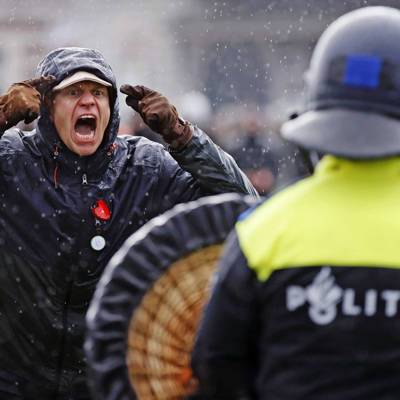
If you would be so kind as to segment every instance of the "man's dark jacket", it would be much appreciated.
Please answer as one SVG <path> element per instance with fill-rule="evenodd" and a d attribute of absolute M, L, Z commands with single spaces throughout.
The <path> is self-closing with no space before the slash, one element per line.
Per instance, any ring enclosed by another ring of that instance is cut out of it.
<path fill-rule="evenodd" d="M 84 331 L 84 316 L 97 282 L 107 262 L 128 236 L 150 219 L 177 204 L 209 194 L 232 191 L 255 194 L 254 190 L 230 157 L 210 141 L 204 133 L 194 127 L 194 137 L 187 147 L 172 156 L 160 145 L 139 137 L 117 137 L 119 115 L 116 82 L 111 69 L 98 51 L 76 48 L 54 50 L 39 65 L 37 75 L 52 75 L 57 78 L 56 84 L 78 70 L 88 71 L 113 84 L 110 91 L 111 117 L 102 145 L 92 156 L 80 157 L 67 149 L 60 140 L 45 105 L 43 104 L 37 130 L 25 135 L 16 129 L 7 131 L 0 141 L 0 399 L 73 399 L 86 398 L 85 363 L 82 347 Z M 100 199 L 105 200 L 112 213 L 110 220 L 97 224 L 90 208 Z M 89 242 L 97 233 L 106 238 L 106 247 L 100 251 L 93 250 Z"/>

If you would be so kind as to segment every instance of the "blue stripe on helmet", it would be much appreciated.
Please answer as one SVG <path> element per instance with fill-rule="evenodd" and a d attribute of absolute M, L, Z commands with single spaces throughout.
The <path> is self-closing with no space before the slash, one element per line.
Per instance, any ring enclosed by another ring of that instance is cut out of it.
<path fill-rule="evenodd" d="M 380 75 L 382 67 L 382 61 L 379 57 L 362 55 L 352 55 L 347 57 L 345 69 L 343 78 L 343 82 L 345 85 L 372 89 L 379 87 L 380 83 Z"/>

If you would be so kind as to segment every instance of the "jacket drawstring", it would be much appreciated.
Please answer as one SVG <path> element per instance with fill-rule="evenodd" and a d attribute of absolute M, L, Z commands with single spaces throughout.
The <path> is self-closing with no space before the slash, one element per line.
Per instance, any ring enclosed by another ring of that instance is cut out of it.
<path fill-rule="evenodd" d="M 55 144 L 53 148 L 53 158 L 55 162 L 55 166 L 53 174 L 53 178 L 55 190 L 56 189 L 58 188 L 59 168 L 59 164 L 57 160 L 57 159 L 59 155 L 59 148 L 57 144 Z"/>
<path fill-rule="evenodd" d="M 114 152 L 117 148 L 118 147 L 117 143 L 113 142 L 115 143 L 110 144 L 107 151 L 107 156 L 112 156 Z"/>

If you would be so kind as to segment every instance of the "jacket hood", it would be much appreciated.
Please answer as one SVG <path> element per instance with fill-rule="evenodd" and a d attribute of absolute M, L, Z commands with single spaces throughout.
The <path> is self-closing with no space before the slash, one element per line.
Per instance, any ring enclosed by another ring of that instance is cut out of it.
<path fill-rule="evenodd" d="M 78 71 L 87 71 L 112 84 L 109 91 L 110 95 L 110 121 L 106 129 L 103 141 L 98 150 L 92 156 L 82 157 L 72 152 L 62 143 L 50 118 L 49 110 L 44 102 L 42 102 L 41 111 L 41 115 L 38 122 L 38 134 L 43 140 L 44 144 L 52 149 L 56 146 L 61 147 L 65 158 L 66 153 L 69 159 L 80 159 L 84 158 L 88 162 L 96 160 L 97 163 L 101 157 L 105 157 L 108 150 L 114 141 L 117 135 L 120 119 L 119 115 L 118 94 L 115 76 L 110 66 L 99 51 L 93 49 L 74 47 L 66 47 L 50 51 L 38 65 L 36 74 L 38 77 L 51 75 L 57 78 L 53 85 L 45 95 L 48 95 L 52 88 L 67 77 Z"/>

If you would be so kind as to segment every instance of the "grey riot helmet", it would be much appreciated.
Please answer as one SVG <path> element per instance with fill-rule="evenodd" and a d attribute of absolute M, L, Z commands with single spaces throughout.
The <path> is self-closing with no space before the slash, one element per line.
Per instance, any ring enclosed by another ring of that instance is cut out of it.
<path fill-rule="evenodd" d="M 306 83 L 308 94 L 305 110 L 301 115 L 283 124 L 281 131 L 283 137 L 308 150 L 336 155 L 344 158 L 367 159 L 400 155 L 400 11 L 389 7 L 366 7 L 348 13 L 334 21 L 322 35 L 317 44 L 311 59 L 310 67 L 306 75 Z"/>

